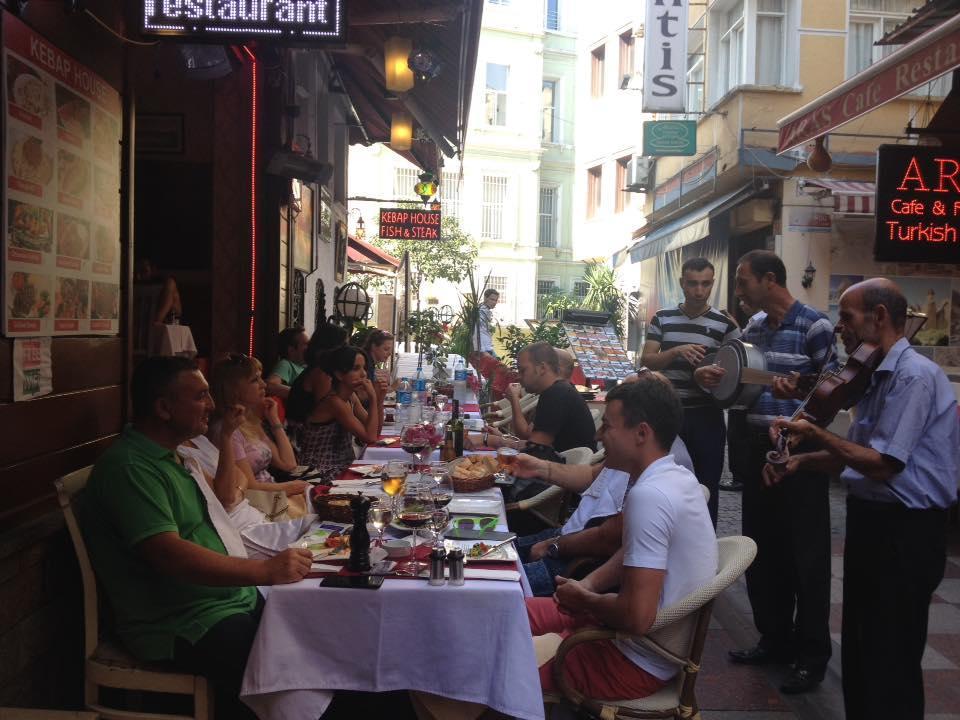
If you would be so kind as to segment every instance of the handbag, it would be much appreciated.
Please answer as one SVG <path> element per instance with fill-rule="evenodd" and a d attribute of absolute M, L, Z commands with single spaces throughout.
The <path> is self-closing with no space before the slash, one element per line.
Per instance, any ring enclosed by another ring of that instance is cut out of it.
<path fill-rule="evenodd" d="M 274 522 L 298 519 L 306 515 L 306 499 L 304 495 L 288 496 L 281 490 L 271 491 L 247 489 L 244 494 L 250 505 L 264 514 L 266 521 Z"/>

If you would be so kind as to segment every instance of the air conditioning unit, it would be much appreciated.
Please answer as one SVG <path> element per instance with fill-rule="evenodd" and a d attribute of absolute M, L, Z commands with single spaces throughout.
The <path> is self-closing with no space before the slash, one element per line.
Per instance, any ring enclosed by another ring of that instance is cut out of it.
<path fill-rule="evenodd" d="M 653 178 L 653 170 L 655 162 L 653 158 L 636 156 L 629 162 L 628 169 L 628 186 L 624 189 L 631 192 L 646 192 L 651 189 Z"/>

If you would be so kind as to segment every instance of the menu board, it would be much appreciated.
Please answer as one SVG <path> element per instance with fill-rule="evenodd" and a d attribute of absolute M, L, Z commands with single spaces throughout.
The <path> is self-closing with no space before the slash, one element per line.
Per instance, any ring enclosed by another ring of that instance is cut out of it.
<path fill-rule="evenodd" d="M 622 379 L 634 371 L 634 367 L 627 355 L 612 325 L 592 325 L 565 322 L 562 325 L 569 343 L 585 376 L 590 379 L 604 379 L 611 378 Z"/>
<path fill-rule="evenodd" d="M 120 276 L 119 218 L 121 105 L 119 93 L 105 81 L 8 13 L 3 13 L 3 48 L 4 174 L 2 212 L 3 234 L 3 333 L 8 336 L 115 334 L 119 332 Z"/>

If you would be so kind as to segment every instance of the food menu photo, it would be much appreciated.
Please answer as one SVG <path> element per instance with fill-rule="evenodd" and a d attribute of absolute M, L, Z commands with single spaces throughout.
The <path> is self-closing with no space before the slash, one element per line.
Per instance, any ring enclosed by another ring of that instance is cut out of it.
<path fill-rule="evenodd" d="M 602 379 L 613 378 L 622 379 L 634 371 L 633 364 L 628 357 L 612 325 L 595 325 L 571 323 L 562 323 L 570 348 L 574 353 L 584 375 L 589 379 Z"/>
<path fill-rule="evenodd" d="M 3 238 L 3 334 L 10 336 L 34 336 L 119 333 L 119 214 L 121 103 L 117 90 L 16 18 L 6 13 L 3 19 L 3 58 L 2 93 L 4 129 Z"/>

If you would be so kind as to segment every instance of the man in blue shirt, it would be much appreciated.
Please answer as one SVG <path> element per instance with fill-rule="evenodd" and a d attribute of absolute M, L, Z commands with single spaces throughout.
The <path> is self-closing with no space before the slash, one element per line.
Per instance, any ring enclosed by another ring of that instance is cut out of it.
<path fill-rule="evenodd" d="M 924 700 L 921 660 L 926 642 L 928 612 L 932 594 L 941 581 L 945 567 L 947 509 L 956 501 L 958 469 L 960 465 L 960 432 L 955 395 L 946 376 L 938 366 L 915 351 L 904 336 L 907 302 L 899 288 L 886 278 L 876 278 L 853 285 L 840 297 L 839 326 L 846 351 L 851 354 L 862 341 L 879 347 L 884 355 L 856 409 L 846 440 L 807 421 L 775 420 L 771 432 L 783 430 L 822 449 L 792 456 L 784 467 L 765 466 L 764 479 L 769 485 L 812 468 L 838 473 L 848 490 L 843 592 L 842 661 L 844 699 L 847 720 L 886 717 L 911 720 L 924 718 Z"/>
<path fill-rule="evenodd" d="M 742 532 L 756 541 L 759 553 L 746 574 L 748 594 L 760 638 L 757 647 L 729 652 L 732 661 L 740 664 L 795 663 L 780 690 L 789 694 L 806 692 L 815 688 L 822 680 L 832 649 L 829 628 L 830 586 L 830 520 L 827 476 L 820 472 L 805 472 L 772 489 L 764 487 L 761 476 L 767 453 L 773 448 L 768 433 L 770 423 L 779 416 L 791 416 L 799 405 L 796 383 L 779 382 L 765 390 L 747 409 L 745 426 L 741 426 L 743 450 L 739 470 L 743 475 Z M 827 362 L 834 341 L 833 328 L 824 314 L 796 300 L 786 287 L 786 269 L 781 259 L 771 251 L 755 250 L 740 258 L 736 272 L 735 296 L 758 311 L 743 330 L 742 339 L 763 351 L 767 370 L 805 375 L 818 374 Z M 717 383 L 724 370 L 708 365 L 695 371 L 695 381 L 708 387 Z"/>

